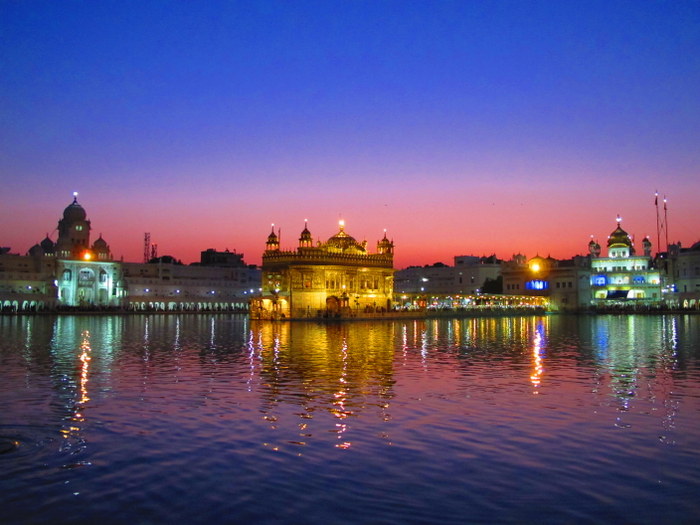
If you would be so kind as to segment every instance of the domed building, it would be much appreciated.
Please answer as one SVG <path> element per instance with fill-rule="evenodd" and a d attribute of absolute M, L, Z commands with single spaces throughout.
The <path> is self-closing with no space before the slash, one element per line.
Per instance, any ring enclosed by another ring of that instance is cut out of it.
<path fill-rule="evenodd" d="M 72 202 L 65 208 L 56 228 L 57 238 L 55 243 L 48 237 L 31 247 L 26 255 L 8 253 L 10 249 L 0 249 L 0 307 L 3 312 L 23 312 L 60 309 L 126 309 L 132 311 L 247 311 L 249 297 L 259 291 L 260 271 L 258 267 L 246 265 L 242 254 L 227 250 L 220 252 L 211 248 L 201 252 L 201 262 L 184 265 L 173 257 L 165 256 L 142 263 L 132 263 L 114 260 L 109 244 L 101 235 L 91 244 L 91 224 L 75 193 Z M 278 248 L 278 241 L 274 235 L 268 239 L 270 249 Z"/>
<path fill-rule="evenodd" d="M 375 253 L 368 252 L 366 241 L 359 241 L 345 231 L 344 221 L 340 221 L 338 232 L 325 241 L 314 241 L 306 223 L 299 237 L 297 248 L 293 250 L 280 250 L 280 232 L 275 233 L 274 226 L 268 237 L 262 263 L 262 297 L 253 301 L 251 305 L 251 317 L 258 318 L 349 317 L 364 314 L 384 312 L 392 308 L 393 292 L 393 243 L 386 235 L 378 241 Z"/>
<path fill-rule="evenodd" d="M 523 254 L 517 254 L 504 264 L 501 271 L 503 279 L 503 291 L 505 295 L 531 296 L 546 299 L 548 308 L 554 311 L 563 311 L 580 310 L 589 306 L 590 298 L 590 290 L 589 286 L 590 274 L 587 258 L 581 256 L 577 256 L 567 260 L 558 260 L 551 257 L 543 257 L 536 255 L 528 260 Z"/>
<path fill-rule="evenodd" d="M 652 244 L 647 236 L 642 241 L 643 255 L 637 255 L 632 238 L 621 226 L 621 219 L 618 215 L 616 229 L 608 236 L 607 243 L 608 257 L 600 257 L 600 245 L 592 239 L 588 246 L 591 259 L 591 278 L 592 304 L 599 306 L 629 304 L 632 300 L 636 304 L 653 304 L 661 301 L 661 280 L 659 271 L 652 267 Z"/>
<path fill-rule="evenodd" d="M 27 255 L 12 254 L 4 255 L 0 263 L 0 306 L 11 311 L 29 311 L 67 307 L 79 307 L 84 308 L 121 306 L 125 294 L 120 263 L 113 261 L 109 246 L 101 236 L 90 246 L 91 225 L 86 212 L 74 194 L 72 202 L 65 208 L 56 228 L 58 235 L 55 244 L 47 235 L 43 240 L 30 248 Z"/>
<path fill-rule="evenodd" d="M 123 278 L 120 264 L 113 261 L 108 244 L 101 236 L 90 246 L 91 223 L 87 218 L 87 213 L 77 199 L 77 194 L 74 194 L 73 201 L 65 208 L 57 226 L 58 236 L 54 249 L 56 260 L 56 281 L 58 288 L 58 300 L 60 305 L 78 307 L 115 307 L 121 305 L 124 294 Z"/>

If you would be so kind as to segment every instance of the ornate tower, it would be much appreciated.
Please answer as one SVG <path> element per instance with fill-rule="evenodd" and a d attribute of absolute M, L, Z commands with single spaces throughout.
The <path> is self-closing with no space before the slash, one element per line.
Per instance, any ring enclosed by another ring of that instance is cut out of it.
<path fill-rule="evenodd" d="M 388 239 L 386 234 L 386 230 L 384 230 L 384 236 L 381 240 L 377 242 L 377 253 L 380 254 L 393 255 L 393 250 L 394 246 L 393 242 Z"/>
<path fill-rule="evenodd" d="M 595 258 L 599 257 L 601 252 L 601 248 L 599 244 L 592 238 L 588 245 L 590 255 Z"/>
<path fill-rule="evenodd" d="M 301 233 L 299 240 L 299 248 L 309 248 L 313 247 L 313 240 L 310 232 L 308 229 L 307 221 L 305 219 L 305 225 L 304 229 Z"/>
<path fill-rule="evenodd" d="M 272 224 L 272 228 L 267 240 L 266 245 L 266 251 L 279 251 L 280 246 L 279 243 L 279 238 L 277 234 L 275 234 L 274 228 L 274 224 Z"/>
<path fill-rule="evenodd" d="M 607 242 L 608 252 L 608 257 L 613 258 L 627 258 L 634 254 L 634 250 L 631 238 L 628 233 L 623 230 L 620 225 L 622 219 L 618 214 L 617 221 L 617 227 L 610 235 Z"/>
<path fill-rule="evenodd" d="M 63 217 L 58 223 L 58 238 L 56 244 L 56 255 L 60 258 L 72 258 L 76 259 L 81 258 L 84 252 L 89 249 L 90 227 L 90 221 L 86 220 L 86 213 L 84 209 L 77 201 L 77 193 L 74 193 L 74 198 L 72 203 L 63 211 Z"/>

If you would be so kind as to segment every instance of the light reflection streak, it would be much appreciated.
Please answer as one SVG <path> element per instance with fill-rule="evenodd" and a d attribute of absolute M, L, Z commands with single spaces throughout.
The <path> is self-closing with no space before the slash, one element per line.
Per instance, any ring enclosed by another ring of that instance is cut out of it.
<path fill-rule="evenodd" d="M 83 339 L 81 345 L 81 351 L 80 360 L 82 364 L 81 368 L 80 385 L 81 397 L 77 404 L 83 405 L 90 400 L 87 387 L 89 370 L 89 366 L 91 358 L 90 354 L 91 350 L 89 339 L 90 335 L 88 331 L 84 331 L 82 335 Z"/>
<path fill-rule="evenodd" d="M 73 407 L 73 412 L 69 419 L 68 427 L 61 430 L 62 437 L 66 440 L 61 448 L 63 450 L 69 450 L 73 445 L 72 441 L 76 439 L 77 443 L 80 447 L 75 452 L 83 448 L 84 440 L 80 438 L 80 433 L 85 422 L 84 410 L 90 399 L 88 387 L 89 379 L 91 356 L 90 331 L 84 330 L 81 335 L 82 339 L 80 347 L 81 352 L 79 356 L 80 365 L 78 391 L 80 397 L 76 401 Z"/>
<path fill-rule="evenodd" d="M 210 329 L 210 347 L 214 349 L 215 341 L 215 326 L 216 326 L 214 317 L 211 318 Z"/>
<path fill-rule="evenodd" d="M 347 411 L 345 406 L 347 393 L 346 388 L 347 381 L 348 347 L 347 338 L 343 337 L 341 349 L 342 362 L 339 380 L 341 387 L 334 395 L 333 407 L 332 412 L 335 417 L 341 421 L 335 424 L 337 432 L 337 439 L 342 440 L 348 428 L 347 424 L 343 421 L 352 413 Z M 351 442 L 346 440 L 335 445 L 336 448 L 341 448 L 345 449 L 350 448 Z"/>
<path fill-rule="evenodd" d="M 534 388 L 533 394 L 538 394 L 539 390 L 538 389 L 541 383 L 541 377 L 543 373 L 542 359 L 543 347 L 543 342 L 544 338 L 543 333 L 544 329 L 542 324 L 540 321 L 535 328 L 533 340 L 533 371 L 530 377 L 531 382 Z"/>

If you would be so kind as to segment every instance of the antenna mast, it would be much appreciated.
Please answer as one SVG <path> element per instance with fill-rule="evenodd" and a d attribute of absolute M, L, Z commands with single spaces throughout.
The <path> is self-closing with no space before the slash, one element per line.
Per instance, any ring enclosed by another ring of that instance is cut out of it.
<path fill-rule="evenodd" d="M 148 232 L 144 234 L 144 244 L 143 259 L 143 263 L 147 263 L 150 259 L 150 249 L 151 245 L 150 238 L 150 232 L 149 234 Z"/>
<path fill-rule="evenodd" d="M 654 203 L 656 211 L 656 218 L 657 240 L 657 253 L 661 253 L 660 234 L 661 227 L 660 224 L 660 218 L 658 204 L 658 191 L 655 191 L 655 199 Z"/>

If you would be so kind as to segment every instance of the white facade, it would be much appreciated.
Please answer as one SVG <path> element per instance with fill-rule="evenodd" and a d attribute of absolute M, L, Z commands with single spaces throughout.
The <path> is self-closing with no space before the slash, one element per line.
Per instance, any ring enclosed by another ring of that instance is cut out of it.
<path fill-rule="evenodd" d="M 601 306 L 634 301 L 640 304 L 651 304 L 660 302 L 662 298 L 660 272 L 652 267 L 651 248 L 651 243 L 647 237 L 643 241 L 644 255 L 636 255 L 633 243 L 629 235 L 620 226 L 621 221 L 618 216 L 618 226 L 607 239 L 608 257 L 600 257 L 600 247 L 597 242 L 590 240 L 589 249 L 591 256 L 591 276 L 592 304 Z"/>

